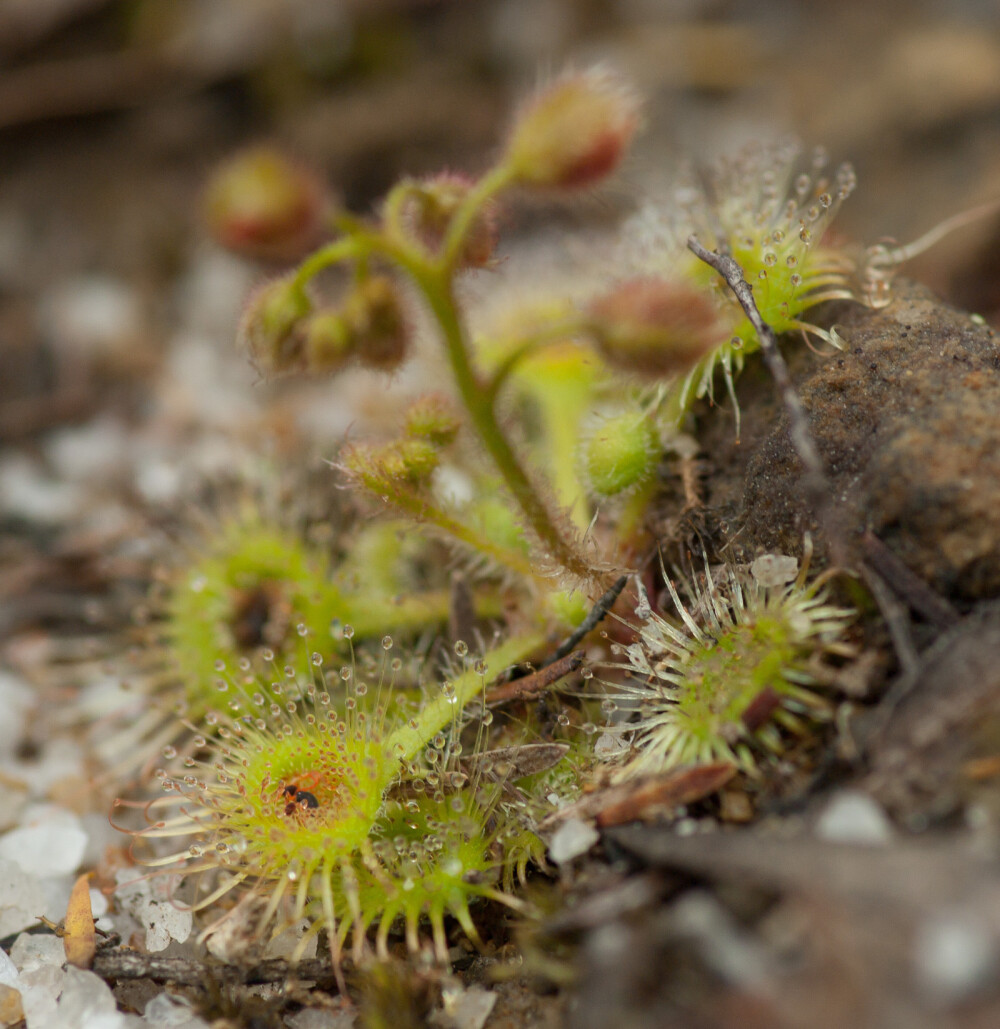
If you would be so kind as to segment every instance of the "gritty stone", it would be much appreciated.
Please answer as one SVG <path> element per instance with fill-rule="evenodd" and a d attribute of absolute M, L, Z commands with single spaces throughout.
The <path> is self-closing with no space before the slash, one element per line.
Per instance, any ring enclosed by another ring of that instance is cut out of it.
<path fill-rule="evenodd" d="M 991 330 L 934 298 L 925 288 L 900 281 L 890 306 L 878 312 L 851 308 L 838 328 L 845 347 L 797 383 L 837 504 L 837 512 L 852 547 L 866 527 L 891 548 L 909 568 L 943 594 L 972 600 L 1000 594 L 1000 344 Z M 745 472 L 744 541 L 759 550 L 799 554 L 806 529 L 817 535 L 817 525 L 807 510 L 799 462 L 789 440 L 786 420 L 782 417 L 751 455 Z"/>
<path fill-rule="evenodd" d="M 919 927 L 915 944 L 914 962 L 918 986 L 936 1002 L 950 1004 L 959 1003 L 990 987 L 995 981 L 1000 952 L 997 939 L 988 921 L 975 911 L 950 911 L 946 910 L 928 919 Z"/>
<path fill-rule="evenodd" d="M 549 856 L 558 866 L 569 862 L 585 853 L 599 841 L 599 834 L 593 826 L 574 818 L 564 822 L 554 834 L 549 844 Z"/>
<path fill-rule="evenodd" d="M 919 675 L 866 745 L 869 771 L 862 788 L 897 817 L 915 824 L 946 818 L 967 803 L 987 803 L 993 820 L 1000 820 L 995 774 L 991 771 L 982 779 L 972 771 L 977 760 L 994 761 L 1000 738 L 1000 669 L 995 658 L 1000 646 L 1000 605 L 984 604 L 948 631 L 921 655 L 922 665 Z"/>
<path fill-rule="evenodd" d="M 892 826 L 884 811 L 877 802 L 861 791 L 845 789 L 837 792 L 829 800 L 818 818 L 815 828 L 816 835 L 832 842 L 872 845 L 885 844 L 891 841 L 893 834 Z"/>

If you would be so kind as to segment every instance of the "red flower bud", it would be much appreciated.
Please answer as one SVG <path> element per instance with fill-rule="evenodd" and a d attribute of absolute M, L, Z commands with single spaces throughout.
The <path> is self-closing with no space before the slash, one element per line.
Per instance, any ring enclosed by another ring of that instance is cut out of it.
<path fill-rule="evenodd" d="M 344 318 L 351 334 L 352 348 L 362 365 L 383 370 L 392 370 L 404 360 L 409 350 L 411 332 L 396 284 L 387 276 L 375 275 L 360 282 L 346 300 L 343 309 Z"/>
<path fill-rule="evenodd" d="M 508 142 L 504 163 L 513 173 L 516 181 L 523 185 L 569 189 L 590 187 L 609 175 L 620 163 L 639 124 L 639 107 L 635 95 L 617 76 L 604 69 L 592 69 L 586 72 L 566 75 L 542 90 L 524 107 L 514 125 Z"/>
<path fill-rule="evenodd" d="M 637 278 L 623 283 L 590 304 L 588 328 L 600 351 L 611 364 L 650 376 L 667 377 L 685 373 L 708 353 L 727 338 L 710 297 L 690 286 L 653 278 Z"/>
<path fill-rule="evenodd" d="M 218 167 L 212 175 L 205 193 L 205 212 L 209 230 L 223 246 L 240 254 L 265 260 L 290 261 L 298 259 L 320 241 L 324 217 L 330 204 L 329 196 L 317 177 L 291 161 L 278 151 L 269 147 L 259 147 L 239 153 Z"/>

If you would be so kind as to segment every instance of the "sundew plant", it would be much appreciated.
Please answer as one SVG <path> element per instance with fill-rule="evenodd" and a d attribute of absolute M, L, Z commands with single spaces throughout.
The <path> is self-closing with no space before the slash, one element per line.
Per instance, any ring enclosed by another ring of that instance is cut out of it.
<path fill-rule="evenodd" d="M 683 186 L 667 209 L 644 209 L 624 227 L 619 258 L 593 296 L 571 302 L 560 296 L 515 313 L 487 337 L 474 334 L 459 282 L 468 275 L 487 279 L 497 257 L 499 208 L 516 190 L 559 197 L 593 188 L 620 165 L 641 119 L 638 98 L 614 73 L 600 69 L 564 75 L 538 91 L 516 114 L 495 163 L 477 178 L 453 173 L 399 181 L 369 218 L 336 213 L 333 238 L 249 297 L 240 328 L 240 342 L 262 375 L 334 375 L 350 365 L 390 373 L 414 354 L 412 303 L 422 304 L 451 380 L 399 412 L 398 431 L 388 439 L 351 438 L 332 462 L 344 483 L 399 524 L 447 541 L 457 565 L 474 581 L 473 629 L 492 644 L 457 650 L 458 665 L 429 686 L 404 691 L 389 656 L 371 682 L 345 659 L 352 642 L 377 652 L 410 631 L 434 631 L 455 613 L 456 597 L 403 582 L 374 523 L 344 574 L 302 541 L 250 517 L 223 529 L 174 577 L 160 641 L 183 685 L 188 737 L 167 742 L 159 777 L 167 794 L 153 802 L 141 840 L 177 839 L 177 849 L 145 859 L 197 883 L 196 905 L 207 920 L 231 917 L 242 894 L 260 901 L 257 931 L 262 938 L 305 920 L 308 940 L 325 933 L 336 965 L 344 952 L 389 954 L 391 934 L 401 930 L 408 949 L 447 964 L 450 925 L 476 941 L 475 904 L 494 900 L 513 908 L 512 880 L 545 851 L 535 831 L 559 780 L 577 788 L 593 756 L 579 746 L 562 771 L 513 787 L 518 762 L 499 775 L 482 758 L 491 749 L 552 740 L 555 728 L 590 722 L 592 697 L 546 700 L 509 691 L 521 705 L 501 739 L 486 698 L 497 675 L 518 674 L 594 627 L 588 612 L 613 604 L 628 572 L 646 572 L 658 541 L 654 502 L 662 484 L 662 457 L 722 379 L 735 405 L 737 373 L 759 344 L 751 323 L 711 270 L 685 248 L 689 235 L 736 260 L 752 285 L 761 317 L 780 335 L 805 333 L 837 346 L 815 308 L 827 300 L 872 301 L 872 283 L 888 281 L 892 260 L 835 246 L 827 230 L 855 183 L 847 164 L 827 174 L 821 153 L 805 159 L 789 144 L 753 148 Z M 635 708 L 632 722 L 616 727 L 630 742 L 624 776 L 661 772 L 679 764 L 724 760 L 752 775 L 824 711 L 822 669 L 853 654 L 846 641 L 851 618 L 803 568 L 786 580 L 763 582 L 743 569 L 708 567 L 700 583 L 667 583 L 675 614 L 617 608 L 637 636 L 619 661 L 618 706 Z M 254 239 L 253 251 L 281 252 L 280 219 L 287 214 L 298 247 L 317 191 L 311 178 L 296 199 L 293 171 L 258 227 L 247 199 L 260 192 L 260 154 L 246 190 L 236 163 L 210 191 L 212 221 L 223 240 Z M 469 488 L 461 498 L 442 488 L 443 469 L 459 467 Z M 264 183 L 283 175 L 281 162 L 266 161 Z M 227 225 L 227 189 L 233 190 L 233 225 Z"/>
<path fill-rule="evenodd" d="M 196 885 L 194 908 L 222 911 L 206 932 L 210 933 L 234 913 L 226 902 L 245 894 L 261 899 L 254 932 L 262 942 L 305 919 L 307 927 L 299 952 L 325 930 L 337 969 L 344 944 L 350 938 L 356 960 L 365 954 L 373 926 L 376 952 L 386 958 L 388 933 L 399 920 L 412 953 L 421 951 L 421 922 L 430 926 L 433 957 L 443 964 L 448 960 L 444 918 L 451 915 L 473 941 L 479 938 L 468 905 L 480 897 L 518 906 L 500 884 L 513 878 L 505 864 L 519 861 L 519 850 L 504 848 L 509 841 L 525 847 L 525 827 L 500 800 L 504 783 L 483 777 L 481 764 L 462 758 L 462 730 L 488 678 L 539 647 L 539 636 L 512 639 L 470 662 L 464 643 L 456 648 L 466 670 L 426 691 L 418 702 L 393 693 L 392 676 L 401 663 L 390 658 L 392 638 L 381 641 L 385 657 L 371 682 L 346 663 L 335 680 L 303 681 L 293 668 L 272 667 L 272 680 L 260 680 L 245 659 L 231 672 L 220 660 L 215 685 L 220 705 L 208 713 L 187 755 L 168 744 L 158 776 L 167 795 L 147 806 L 150 825 L 136 834 L 141 841 L 183 838 L 182 849 L 157 857 L 146 854 L 145 864 L 189 877 Z M 490 719 L 480 705 L 470 756 L 473 760 L 482 749 Z"/>

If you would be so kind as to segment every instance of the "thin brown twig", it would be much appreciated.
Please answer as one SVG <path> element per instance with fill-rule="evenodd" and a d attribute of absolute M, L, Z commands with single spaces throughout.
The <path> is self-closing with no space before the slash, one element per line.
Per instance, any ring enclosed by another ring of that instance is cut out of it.
<path fill-rule="evenodd" d="M 731 256 L 708 250 L 692 235 L 687 242 L 688 249 L 722 276 L 734 294 L 757 333 L 762 355 L 778 390 L 788 418 L 791 442 L 805 470 L 803 484 L 811 509 L 825 529 L 833 562 L 843 566 L 846 562 L 846 549 L 831 507 L 833 493 L 820 456 L 812 436 L 807 415 L 793 384 L 786 364 L 778 347 L 775 333 L 762 317 L 756 305 L 751 286 L 747 281 L 741 267 Z"/>
<path fill-rule="evenodd" d="M 835 508 L 834 493 L 811 433 L 807 415 L 790 377 L 787 366 L 778 348 L 775 332 L 763 319 L 756 305 L 751 286 L 747 281 L 740 266 L 731 256 L 707 250 L 694 235 L 687 240 L 687 248 L 721 275 L 730 287 L 757 333 L 763 357 L 779 391 L 789 422 L 789 435 L 793 446 L 805 470 L 803 485 L 812 512 L 823 528 L 834 564 L 847 567 L 849 547 Z M 920 662 L 912 641 L 906 611 L 891 593 L 892 582 L 887 580 L 884 569 L 862 562 L 859 571 L 886 621 L 904 676 L 912 676 Z"/>
<path fill-rule="evenodd" d="M 248 985 L 308 980 L 329 991 L 337 990 L 337 977 L 328 960 L 312 959 L 293 964 L 281 959 L 271 959 L 247 966 L 210 963 L 191 959 L 150 955 L 127 949 L 98 951 L 92 969 L 97 975 L 109 982 L 145 978 L 158 982 L 170 982 L 186 986 L 203 987 L 210 983 L 220 983 L 226 985 Z"/>
<path fill-rule="evenodd" d="M 514 700 L 535 697 L 552 686 L 562 678 L 579 668 L 584 659 L 584 651 L 575 651 L 550 663 L 533 673 L 492 688 L 486 693 L 486 705 L 492 707 Z"/>
<path fill-rule="evenodd" d="M 580 625 L 553 653 L 541 666 L 543 668 L 561 659 L 570 653 L 606 616 L 623 590 L 628 580 L 628 576 L 621 576 L 614 583 L 596 602 L 588 615 Z"/>
<path fill-rule="evenodd" d="M 949 627 L 959 621 L 959 614 L 952 605 L 906 565 L 882 540 L 868 529 L 861 537 L 861 545 L 867 562 L 902 600 L 929 623 L 942 628 Z"/>

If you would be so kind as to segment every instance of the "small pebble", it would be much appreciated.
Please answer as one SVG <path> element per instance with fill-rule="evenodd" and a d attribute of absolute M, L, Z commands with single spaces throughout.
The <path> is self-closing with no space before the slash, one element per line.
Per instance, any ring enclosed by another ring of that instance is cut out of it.
<path fill-rule="evenodd" d="M 16 933 L 36 923 L 38 915 L 47 911 L 47 896 L 39 880 L 25 872 L 19 865 L 0 856 L 0 938 Z"/>
<path fill-rule="evenodd" d="M 781 586 L 793 581 L 798 573 L 798 562 L 796 558 L 779 554 L 766 554 L 759 557 L 750 564 L 750 571 L 752 576 L 762 587 L 770 587 Z"/>
<path fill-rule="evenodd" d="M 868 845 L 887 844 L 893 837 L 892 825 L 881 806 L 867 794 L 853 790 L 841 790 L 831 798 L 817 820 L 815 830 L 817 836 L 831 842 Z"/>
<path fill-rule="evenodd" d="M 20 866 L 23 871 L 39 878 L 59 876 L 75 872 L 81 862 L 88 839 L 77 816 L 55 805 L 38 804 L 24 813 L 21 826 L 0 837 L 0 856 Z"/>
<path fill-rule="evenodd" d="M 927 919 L 918 929 L 914 952 L 917 982 L 931 1000 L 944 1004 L 952 1004 L 965 1001 L 981 991 L 995 985 L 1000 961 L 1000 947 L 996 936 L 987 922 L 974 911 L 953 911 Z"/>
<path fill-rule="evenodd" d="M 549 845 L 549 855 L 554 864 L 561 865 L 567 863 L 587 852 L 599 839 L 599 833 L 593 826 L 578 819 L 573 818 L 564 822 L 554 834 Z"/>
<path fill-rule="evenodd" d="M 173 940 L 183 943 L 188 939 L 193 929 L 193 911 L 175 904 L 170 892 L 170 881 L 139 879 L 134 869 L 122 869 L 117 874 L 118 886 L 116 897 L 119 908 L 134 917 L 146 930 L 145 945 L 152 954 L 165 950 Z"/>
<path fill-rule="evenodd" d="M 143 1017 L 144 1023 L 157 1029 L 208 1029 L 208 1025 L 192 1008 L 185 1000 L 163 993 L 149 1000 L 145 1007 Z"/>
<path fill-rule="evenodd" d="M 56 343 L 80 354 L 96 357 L 120 351 L 142 333 L 141 309 L 137 295 L 126 283 L 111 277 L 94 275 L 81 277 L 55 285 L 40 299 L 39 310 L 43 329 Z"/>
<path fill-rule="evenodd" d="M 443 1009 L 433 1014 L 429 1020 L 431 1024 L 440 1026 L 444 1029 L 482 1029 L 486 1022 L 497 1000 L 496 994 L 476 985 L 446 991 L 443 998 Z"/>

